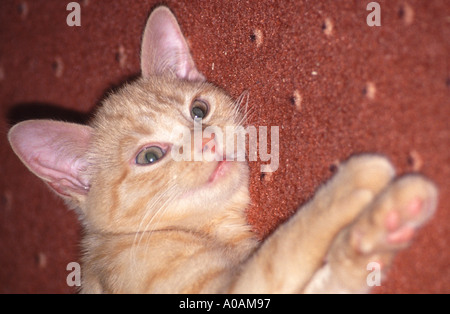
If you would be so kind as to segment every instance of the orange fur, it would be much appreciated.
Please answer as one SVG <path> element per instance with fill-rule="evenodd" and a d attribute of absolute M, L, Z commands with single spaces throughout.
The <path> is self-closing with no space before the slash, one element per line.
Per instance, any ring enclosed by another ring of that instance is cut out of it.
<path fill-rule="evenodd" d="M 246 221 L 245 210 L 249 202 L 247 165 L 242 162 L 234 162 L 228 174 L 210 187 L 207 181 L 217 162 L 195 161 L 178 162 L 165 158 L 153 166 L 147 167 L 133 166 L 130 162 L 138 148 L 146 143 L 163 141 L 168 137 L 174 124 L 184 124 L 192 128 L 192 124 L 179 112 L 187 112 L 194 98 L 206 99 L 214 109 L 214 115 L 207 121 L 208 125 L 232 126 L 238 118 L 230 114 L 234 105 L 232 100 L 220 89 L 206 82 L 188 82 L 168 78 L 156 77 L 145 80 L 141 79 L 119 91 L 105 100 L 91 124 L 94 131 L 91 145 L 87 154 L 91 164 L 89 171 L 91 189 L 83 209 L 86 215 L 86 239 L 91 239 L 90 234 L 100 233 L 111 241 L 116 237 L 122 241 L 123 234 L 128 234 L 129 248 L 119 245 L 119 252 L 110 252 L 111 256 L 120 256 L 119 260 L 129 258 L 129 263 L 141 266 L 146 272 L 136 271 L 133 277 L 141 277 L 150 269 L 154 269 L 146 280 L 144 286 L 153 288 L 154 282 L 165 281 L 170 274 L 169 269 L 178 268 L 185 254 L 191 260 L 190 250 L 197 253 L 200 247 L 207 259 L 224 260 L 223 251 L 228 259 L 228 267 L 234 268 L 252 252 L 258 243 Z M 89 274 L 92 263 L 93 275 L 83 276 L 90 279 L 83 282 L 82 290 L 90 291 L 89 286 L 98 286 L 104 279 L 98 278 L 97 263 L 105 263 L 106 253 L 99 258 L 98 247 L 89 240 L 85 240 L 83 245 L 85 250 L 84 271 Z M 167 253 L 176 257 L 168 259 L 159 258 L 146 261 L 148 252 L 141 255 L 140 250 L 154 252 L 153 243 L 161 250 L 160 233 L 165 237 L 172 237 L 173 244 Z M 202 280 L 195 285 L 199 291 L 211 281 L 210 270 L 203 266 L 194 270 Z M 120 284 L 105 288 L 109 292 L 125 292 Z M 190 291 L 192 282 L 178 291 Z M 160 284 L 158 290 L 167 292 L 171 290 Z M 160 265 L 167 267 L 168 274 L 160 269 Z M 225 273 L 223 266 L 214 272 Z M 208 247 L 214 248 L 214 252 L 208 251 Z M 95 244 L 99 239 L 93 235 Z M 137 278 L 126 278 L 134 282 Z M 191 194 L 187 197 L 183 195 L 187 192 Z M 149 263 L 148 268 L 141 263 Z"/>
<path fill-rule="evenodd" d="M 397 251 L 410 243 L 410 229 L 419 227 L 432 215 L 437 203 L 437 188 L 420 174 L 397 179 L 392 165 L 383 157 L 369 154 L 352 157 L 340 166 L 336 175 L 319 189 L 312 199 L 262 243 L 257 240 L 246 221 L 245 212 L 250 200 L 248 191 L 249 171 L 246 162 L 229 161 L 222 176 L 215 180 L 210 180 L 218 165 L 218 161 L 174 161 L 169 152 L 154 164 L 142 165 L 136 163 L 136 157 L 145 146 L 154 145 L 175 149 L 185 144 L 191 147 L 191 158 L 196 148 L 193 144 L 194 125 L 189 111 L 195 99 L 209 103 L 209 113 L 203 120 L 203 127 L 214 125 L 223 129 L 227 126 L 239 127 L 245 119 L 238 107 L 244 98 L 234 102 L 223 90 L 205 81 L 195 67 L 175 19 L 167 8 L 159 7 L 150 17 L 144 34 L 142 55 L 143 77 L 122 87 L 105 99 L 88 127 L 51 121 L 30 121 L 14 126 L 8 134 L 12 147 L 26 165 L 73 206 L 79 209 L 84 228 L 81 293 L 221 293 L 368 292 L 366 264 L 375 261 L 384 261 L 383 273 Z M 171 136 L 175 126 L 185 126 L 192 135 L 190 140 Z M 168 40 L 161 40 L 166 30 L 174 45 Z"/>

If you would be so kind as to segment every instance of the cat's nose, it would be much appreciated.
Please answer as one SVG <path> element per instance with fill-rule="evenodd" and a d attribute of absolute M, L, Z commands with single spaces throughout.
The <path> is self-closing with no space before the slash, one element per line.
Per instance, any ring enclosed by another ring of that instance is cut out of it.
<path fill-rule="evenodd" d="M 215 138 L 215 134 L 213 132 L 210 137 L 203 137 L 202 140 L 202 150 L 203 152 L 210 151 L 213 153 L 215 153 L 215 148 L 216 144 L 214 138 Z"/>

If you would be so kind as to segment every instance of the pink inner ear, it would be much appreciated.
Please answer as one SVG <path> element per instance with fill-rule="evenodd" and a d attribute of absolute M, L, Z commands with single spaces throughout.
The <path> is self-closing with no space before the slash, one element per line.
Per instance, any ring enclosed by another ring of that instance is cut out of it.
<path fill-rule="evenodd" d="M 158 7 L 151 15 L 147 22 L 143 36 L 141 51 L 141 68 L 143 77 L 147 78 L 153 75 L 161 75 L 167 73 L 174 73 L 178 78 L 197 81 L 205 81 L 204 77 L 197 69 L 191 55 L 187 44 L 174 15 L 165 7 Z"/>
<path fill-rule="evenodd" d="M 91 127 L 69 123 L 45 120 L 29 120 L 16 125 L 9 131 L 9 140 L 14 151 L 29 169 L 39 177 L 48 183 L 55 191 L 63 196 L 83 195 L 87 194 L 89 187 L 89 183 L 85 175 L 88 164 L 85 158 L 85 154 L 88 148 L 91 135 Z"/>

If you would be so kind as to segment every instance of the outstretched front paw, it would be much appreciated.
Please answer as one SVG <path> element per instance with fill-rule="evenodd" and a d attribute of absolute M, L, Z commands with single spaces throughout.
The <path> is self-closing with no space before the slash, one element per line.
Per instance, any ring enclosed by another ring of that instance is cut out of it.
<path fill-rule="evenodd" d="M 423 225 L 434 213 L 437 205 L 437 200 L 438 194 L 435 185 L 420 175 L 408 175 L 394 181 L 389 185 L 385 189 L 369 206 L 357 220 L 351 230 L 349 239 L 351 244 L 357 252 L 364 254 L 371 254 L 380 253 L 388 251 L 396 251 L 407 246 L 410 242 L 419 227 Z"/>
<path fill-rule="evenodd" d="M 360 293 L 369 291 L 372 286 L 368 283 L 367 268 L 374 261 L 380 268 L 381 280 L 390 265 L 395 254 L 410 243 L 417 230 L 421 226 L 432 216 L 436 209 L 438 196 L 437 189 L 434 184 L 420 175 L 407 175 L 391 181 L 369 202 L 356 219 L 338 234 L 332 244 L 324 266 L 315 274 L 306 288 L 304 292 L 347 292 Z"/>

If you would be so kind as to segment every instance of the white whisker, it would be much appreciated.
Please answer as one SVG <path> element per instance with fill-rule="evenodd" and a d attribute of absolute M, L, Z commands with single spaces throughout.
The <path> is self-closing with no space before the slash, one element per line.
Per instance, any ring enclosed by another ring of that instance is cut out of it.
<path fill-rule="evenodd" d="M 137 230 L 136 231 L 131 250 L 130 256 L 133 262 L 135 261 L 135 251 L 140 244 L 142 240 L 143 236 L 148 230 L 154 219 L 158 216 L 162 209 L 162 207 L 158 208 L 155 213 L 152 210 L 165 196 L 169 194 L 174 190 L 175 190 L 175 186 L 172 181 L 167 182 L 163 187 L 164 190 L 160 193 L 159 193 L 152 199 L 151 203 L 146 205 L 147 209 L 145 213 L 141 219 Z M 144 221 L 147 220 L 149 215 L 154 214 L 146 224 L 144 229 L 142 229 Z M 167 203 L 167 199 L 164 203 L 165 204 Z M 137 239 L 140 234 L 139 240 Z"/>

